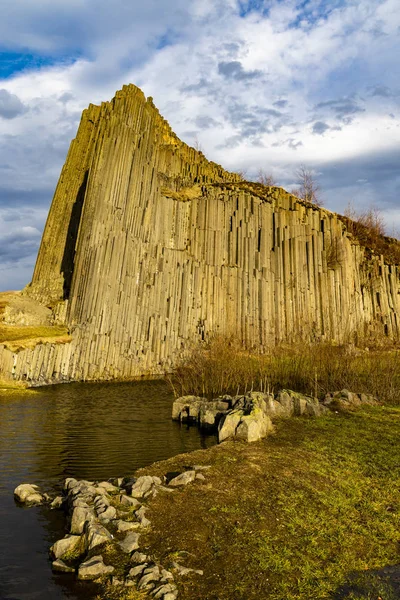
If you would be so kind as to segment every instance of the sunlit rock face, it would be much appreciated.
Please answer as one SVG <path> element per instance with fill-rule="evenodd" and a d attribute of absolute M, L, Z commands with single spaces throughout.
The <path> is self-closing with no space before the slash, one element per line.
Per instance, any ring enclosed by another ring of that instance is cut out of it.
<path fill-rule="evenodd" d="M 153 104 L 139 89 L 130 84 L 117 93 L 112 101 L 86 109 L 62 170 L 45 229 L 32 281 L 24 294 L 52 309 L 55 321 L 68 326 L 73 341 L 63 344 L 42 344 L 15 354 L 7 350 L 0 351 L 0 378 L 24 379 L 30 382 L 124 378 L 151 373 L 161 373 L 170 368 L 192 342 L 207 338 L 211 333 L 233 334 L 262 349 L 278 342 L 353 341 L 367 335 L 395 337 L 399 332 L 399 276 L 397 267 L 387 265 L 382 257 L 366 257 L 365 249 L 353 240 L 336 214 L 302 201 L 281 189 L 242 181 L 239 175 L 227 172 L 179 140 Z"/>

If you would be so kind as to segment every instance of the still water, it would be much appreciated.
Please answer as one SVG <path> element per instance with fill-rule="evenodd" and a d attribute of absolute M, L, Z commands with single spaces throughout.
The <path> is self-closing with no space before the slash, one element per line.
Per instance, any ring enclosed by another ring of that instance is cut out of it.
<path fill-rule="evenodd" d="M 37 483 L 46 490 L 60 487 L 62 480 L 67 477 L 101 480 L 131 474 L 138 468 L 180 453 L 210 446 L 216 443 L 215 436 L 202 436 L 197 429 L 184 427 L 171 421 L 172 396 L 169 387 L 160 380 L 118 384 L 70 384 L 42 388 L 28 394 L 20 394 L 0 392 L 0 600 L 52 600 L 89 598 L 93 591 L 88 584 L 78 584 L 71 576 L 52 573 L 48 553 L 49 546 L 65 534 L 63 513 L 43 507 L 21 508 L 14 503 L 13 491 L 19 483 Z"/>

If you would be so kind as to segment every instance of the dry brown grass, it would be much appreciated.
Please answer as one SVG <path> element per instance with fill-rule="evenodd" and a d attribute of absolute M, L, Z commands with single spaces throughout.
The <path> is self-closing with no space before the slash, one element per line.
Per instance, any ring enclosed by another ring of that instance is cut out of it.
<path fill-rule="evenodd" d="M 322 344 L 282 347 L 276 347 L 263 355 L 247 349 L 235 338 L 214 337 L 211 341 L 194 347 L 190 354 L 178 366 L 170 377 L 170 381 L 176 395 L 194 394 L 212 398 L 225 393 L 237 394 L 252 390 L 264 390 L 275 391 L 286 388 L 323 398 L 327 392 L 340 390 L 345 388 L 355 392 L 372 394 L 385 403 L 400 404 L 400 351 L 394 350 L 358 351 L 347 347 Z"/>
<path fill-rule="evenodd" d="M 366 248 L 369 254 L 382 255 L 386 263 L 396 265 L 400 265 L 400 244 L 399 240 L 390 237 L 386 237 L 385 230 L 384 220 L 379 210 L 373 207 L 361 212 L 357 212 L 350 203 L 343 216 L 337 215 L 344 223 L 348 231 L 358 240 L 360 244 Z"/>

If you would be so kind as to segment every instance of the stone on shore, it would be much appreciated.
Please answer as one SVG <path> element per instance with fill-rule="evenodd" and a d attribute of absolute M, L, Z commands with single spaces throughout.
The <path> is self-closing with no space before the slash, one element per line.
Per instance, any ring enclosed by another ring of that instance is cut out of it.
<path fill-rule="evenodd" d="M 83 563 L 79 566 L 78 571 L 78 579 L 83 580 L 95 580 L 105 575 L 111 574 L 114 570 L 114 567 L 105 565 L 102 556 L 98 555 L 99 556 L 94 556 Z"/>
<path fill-rule="evenodd" d="M 41 504 L 45 500 L 44 496 L 40 492 L 38 486 L 33 484 L 20 484 L 14 491 L 14 497 L 16 501 L 22 504 L 33 505 Z"/>
<path fill-rule="evenodd" d="M 235 437 L 237 427 L 243 415 L 243 411 L 239 410 L 233 410 L 225 416 L 224 420 L 221 423 L 220 428 L 218 434 L 218 439 L 219 443 L 224 441 Z"/>
<path fill-rule="evenodd" d="M 55 542 L 50 548 L 50 552 L 53 558 L 57 559 L 63 556 L 68 552 L 68 553 L 72 552 L 76 550 L 81 540 L 81 536 L 77 535 L 68 535 L 63 538 Z"/>
<path fill-rule="evenodd" d="M 60 559 L 58 559 L 52 562 L 52 570 L 57 572 L 68 573 L 74 573 L 75 569 L 72 567 L 68 566 L 65 562 Z"/>
<path fill-rule="evenodd" d="M 119 520 L 115 522 L 117 529 L 117 533 L 122 533 L 127 531 L 131 531 L 140 527 L 140 523 L 129 521 Z"/>
<path fill-rule="evenodd" d="M 186 471 L 175 477 L 169 482 L 169 485 L 173 487 L 185 486 L 186 485 L 193 481 L 196 477 L 196 472 L 193 470 L 189 470 L 191 471 Z"/>
<path fill-rule="evenodd" d="M 99 546 L 111 541 L 113 537 L 109 531 L 104 527 L 98 523 L 94 522 L 87 522 L 85 528 L 85 547 L 88 552 Z"/>
<path fill-rule="evenodd" d="M 124 494 L 120 496 L 120 503 L 125 506 L 131 507 L 134 509 L 138 508 L 142 505 L 141 504 L 137 499 L 130 496 Z"/>
<path fill-rule="evenodd" d="M 94 521 L 95 517 L 94 513 L 91 509 L 77 506 L 79 507 L 74 507 L 71 519 L 70 532 L 72 534 L 79 534 L 83 533 L 86 522 L 90 522 Z"/>
<path fill-rule="evenodd" d="M 131 496 L 136 499 L 145 497 L 152 489 L 156 485 L 161 485 L 161 481 L 158 477 L 146 476 L 140 476 L 132 486 L 131 492 Z"/>
<path fill-rule="evenodd" d="M 267 433 L 273 430 L 272 420 L 259 409 L 256 409 L 252 414 L 243 416 L 236 432 L 236 438 L 249 442 L 256 442 L 266 437 Z"/>
<path fill-rule="evenodd" d="M 133 532 L 132 533 L 128 533 L 124 540 L 119 544 L 122 550 L 126 553 L 130 553 L 139 548 L 139 543 L 138 543 L 140 535 L 140 534 Z"/>

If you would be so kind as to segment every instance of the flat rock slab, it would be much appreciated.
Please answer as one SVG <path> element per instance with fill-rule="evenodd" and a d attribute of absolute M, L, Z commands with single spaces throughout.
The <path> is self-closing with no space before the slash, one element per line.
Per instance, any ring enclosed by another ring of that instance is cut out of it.
<path fill-rule="evenodd" d="M 138 522 L 131 522 L 122 520 L 118 520 L 117 522 L 116 520 L 117 531 L 120 533 L 137 529 L 141 526 Z"/>
<path fill-rule="evenodd" d="M 192 471 L 187 471 L 175 477 L 169 482 L 169 486 L 174 487 L 184 486 L 188 484 L 193 481 L 196 477 L 196 473 L 193 469 Z"/>
<path fill-rule="evenodd" d="M 120 542 L 120 546 L 123 551 L 127 553 L 130 553 L 139 548 L 139 544 L 138 542 L 140 535 L 141 534 L 137 533 L 131 532 L 133 533 L 128 533 L 124 540 Z"/>
<path fill-rule="evenodd" d="M 56 572 L 69 573 L 74 573 L 75 569 L 72 567 L 68 566 L 65 562 L 60 559 L 58 559 L 52 562 L 52 570 Z"/>
<path fill-rule="evenodd" d="M 98 555 L 99 556 L 94 556 L 80 565 L 78 571 L 78 579 L 83 580 L 94 580 L 98 578 L 111 573 L 114 571 L 114 567 L 105 565 L 102 556 Z"/>

